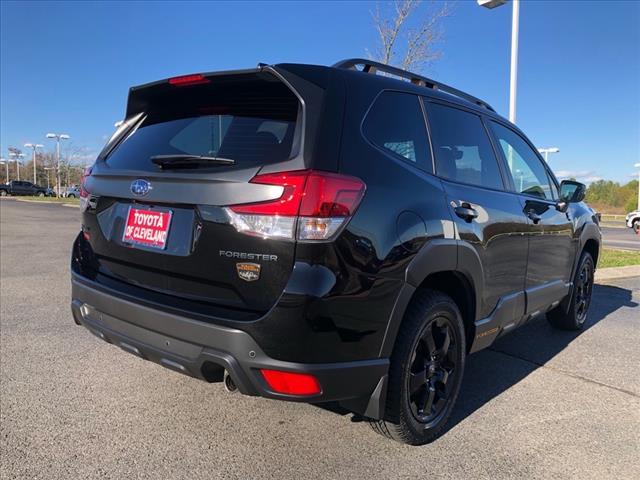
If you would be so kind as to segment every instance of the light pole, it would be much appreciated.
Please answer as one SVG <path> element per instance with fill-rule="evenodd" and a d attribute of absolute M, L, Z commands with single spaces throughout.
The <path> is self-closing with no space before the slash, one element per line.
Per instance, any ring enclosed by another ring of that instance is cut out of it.
<path fill-rule="evenodd" d="M 45 172 L 46 171 L 47 183 L 47 187 L 49 190 L 50 186 L 49 171 L 56 169 L 53 167 L 44 167 Z"/>
<path fill-rule="evenodd" d="M 60 167 L 60 140 L 66 140 L 70 139 L 70 135 L 64 134 L 46 133 L 46 138 L 52 139 L 56 139 L 56 186 L 57 190 L 56 192 L 59 197 L 61 194 L 61 190 Z"/>
<path fill-rule="evenodd" d="M 639 181 L 638 188 L 638 210 L 640 210 L 640 163 L 636 163 L 635 165 L 634 163 L 634 167 L 639 169 L 638 172 L 638 183 Z"/>
<path fill-rule="evenodd" d="M 512 0 L 512 21 L 511 44 L 511 56 L 510 79 L 509 112 L 509 119 L 512 123 L 516 123 L 516 107 L 517 85 L 518 50 L 519 24 L 519 0 Z M 508 0 L 477 0 L 478 5 L 490 9 L 498 7 L 504 4 Z"/>
<path fill-rule="evenodd" d="M 36 185 L 37 183 L 36 156 L 36 150 L 39 148 L 43 148 L 43 145 L 39 144 L 26 143 L 23 147 L 32 149 L 33 171 L 33 184 Z"/>
<path fill-rule="evenodd" d="M 12 162 L 13 161 L 14 161 L 16 165 L 17 181 L 20 181 L 20 161 L 24 156 L 24 154 L 23 154 L 17 150 L 10 150 L 9 152 L 9 156 Z"/>
<path fill-rule="evenodd" d="M 540 148 L 539 147 L 538 152 L 544 155 L 545 162 L 548 163 L 548 154 L 551 153 L 557 153 L 561 150 L 560 149 L 556 147 L 548 147 L 546 148 Z"/>

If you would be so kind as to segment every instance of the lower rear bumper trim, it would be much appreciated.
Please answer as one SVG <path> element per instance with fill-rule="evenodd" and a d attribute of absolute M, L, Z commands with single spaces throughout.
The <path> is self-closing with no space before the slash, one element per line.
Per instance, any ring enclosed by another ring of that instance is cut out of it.
<path fill-rule="evenodd" d="M 84 279 L 81 283 L 72 278 L 72 311 L 75 322 L 84 326 L 100 338 L 142 358 L 159 364 L 174 371 L 207 381 L 221 381 L 224 370 L 228 371 L 241 393 L 279 399 L 315 403 L 370 397 L 388 370 L 389 359 L 377 359 L 338 363 L 310 364 L 281 361 L 268 357 L 249 334 L 240 330 L 201 322 L 133 303 L 90 287 Z M 281 394 L 270 390 L 259 371 L 263 368 L 313 374 L 323 387 L 319 395 L 304 397 Z"/>

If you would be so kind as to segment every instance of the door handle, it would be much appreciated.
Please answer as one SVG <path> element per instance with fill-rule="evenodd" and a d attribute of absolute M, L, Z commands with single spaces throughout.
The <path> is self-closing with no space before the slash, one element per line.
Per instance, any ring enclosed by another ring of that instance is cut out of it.
<path fill-rule="evenodd" d="M 540 222 L 541 218 L 533 209 L 531 209 L 527 211 L 527 217 L 531 220 L 532 220 L 534 224 L 538 224 Z"/>
<path fill-rule="evenodd" d="M 462 205 L 454 208 L 454 211 L 457 216 L 463 219 L 468 222 L 470 222 L 474 219 L 478 217 L 478 212 L 474 209 L 467 203 L 462 203 Z"/>

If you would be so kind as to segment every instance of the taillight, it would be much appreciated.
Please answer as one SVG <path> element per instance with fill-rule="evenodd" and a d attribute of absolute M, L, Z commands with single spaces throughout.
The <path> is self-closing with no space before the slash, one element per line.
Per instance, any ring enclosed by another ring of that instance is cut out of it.
<path fill-rule="evenodd" d="M 80 193 L 79 191 L 80 199 L 80 208 L 83 213 L 86 209 L 88 202 L 89 193 L 86 188 L 86 179 L 90 176 L 92 171 L 92 167 L 86 167 L 83 171 L 80 184 Z"/>
<path fill-rule="evenodd" d="M 288 372 L 275 370 L 261 369 L 261 373 L 269 386 L 274 392 L 292 395 L 298 395 L 302 396 L 317 395 L 321 393 L 321 387 L 318 381 L 313 375 L 301 373 Z"/>
<path fill-rule="evenodd" d="M 269 238 L 296 239 L 306 241 L 324 241 L 332 239 L 355 212 L 365 192 L 365 184 L 358 178 L 320 171 L 306 170 L 258 175 L 250 182 L 283 187 L 280 198 L 264 202 L 235 205 L 226 208 L 232 224 L 239 232 Z"/>
<path fill-rule="evenodd" d="M 176 86 L 184 86 L 202 84 L 210 83 L 210 80 L 205 77 L 204 75 L 200 74 L 190 74 L 192 75 L 187 75 L 175 77 L 168 79 L 169 84 Z"/>
<path fill-rule="evenodd" d="M 86 179 L 91 175 L 92 167 L 86 167 L 83 171 L 80 184 L 80 196 L 83 197 L 87 197 L 89 194 L 85 187 Z"/>

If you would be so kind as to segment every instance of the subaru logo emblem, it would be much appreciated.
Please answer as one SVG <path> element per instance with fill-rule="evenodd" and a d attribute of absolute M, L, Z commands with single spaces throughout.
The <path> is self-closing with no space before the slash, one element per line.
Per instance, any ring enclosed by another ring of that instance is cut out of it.
<path fill-rule="evenodd" d="M 151 183 L 146 180 L 142 179 L 138 179 L 133 181 L 130 188 L 132 193 L 137 196 L 143 196 L 147 194 L 152 188 Z"/>

